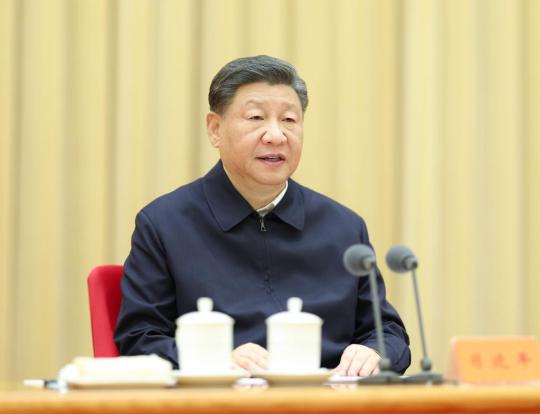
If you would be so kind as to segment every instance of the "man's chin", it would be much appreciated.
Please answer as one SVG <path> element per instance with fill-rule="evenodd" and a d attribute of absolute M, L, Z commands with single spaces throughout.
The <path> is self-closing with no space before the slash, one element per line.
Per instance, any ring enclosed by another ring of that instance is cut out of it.
<path fill-rule="evenodd" d="M 278 175 L 260 177 L 256 180 L 260 185 L 271 186 L 284 186 L 289 177 L 288 176 L 288 175 L 282 174 Z"/>
<path fill-rule="evenodd" d="M 294 171 L 289 168 L 285 168 L 286 166 L 281 167 L 283 168 L 276 169 L 272 171 L 268 171 L 267 169 L 259 169 L 250 171 L 252 179 L 256 182 L 261 185 L 270 186 L 284 186 L 288 179 Z"/>

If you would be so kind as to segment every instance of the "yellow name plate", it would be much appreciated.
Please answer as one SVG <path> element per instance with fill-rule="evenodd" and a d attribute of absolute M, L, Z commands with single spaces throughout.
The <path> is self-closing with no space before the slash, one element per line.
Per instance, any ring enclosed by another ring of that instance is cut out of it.
<path fill-rule="evenodd" d="M 449 368 L 448 377 L 463 383 L 479 384 L 540 382 L 540 347 L 536 337 L 516 336 L 508 337 L 453 337 L 451 344 L 451 359 Z"/>

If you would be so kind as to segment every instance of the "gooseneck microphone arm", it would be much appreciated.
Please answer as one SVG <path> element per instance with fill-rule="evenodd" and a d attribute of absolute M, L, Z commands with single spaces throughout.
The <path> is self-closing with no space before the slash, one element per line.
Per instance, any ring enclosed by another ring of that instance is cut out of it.
<path fill-rule="evenodd" d="M 379 362 L 379 367 L 381 371 L 385 371 L 390 370 L 391 366 L 390 361 L 387 356 L 382 325 L 382 320 L 381 311 L 378 293 L 378 288 L 377 284 L 375 271 L 373 267 L 369 270 L 369 278 L 370 288 L 374 318 L 378 346 L 381 357 L 381 359 Z"/>
<path fill-rule="evenodd" d="M 426 339 L 425 337 L 424 326 L 421 310 L 419 292 L 416 273 L 418 265 L 418 260 L 412 251 L 407 246 L 394 246 L 387 252 L 386 260 L 388 267 L 393 271 L 397 273 L 402 273 L 411 272 L 412 276 L 415 300 L 422 348 L 423 356 L 421 362 L 421 366 L 422 372 L 405 378 L 405 382 L 416 383 L 438 384 L 442 383 L 442 375 L 440 374 L 431 372 L 432 364 L 427 352 Z"/>
<path fill-rule="evenodd" d="M 343 256 L 343 261 L 346 268 L 350 273 L 356 276 L 363 276 L 368 275 L 373 309 L 374 322 L 380 356 L 379 365 L 380 372 L 377 374 L 358 379 L 358 383 L 369 384 L 382 384 L 397 383 L 401 382 L 400 376 L 396 373 L 390 370 L 391 366 L 391 362 L 386 353 L 386 349 L 384 341 L 384 337 L 380 303 L 378 293 L 377 279 L 375 270 L 376 266 L 376 262 L 374 252 L 369 246 L 358 244 L 348 247 Z"/>
<path fill-rule="evenodd" d="M 432 365 L 431 360 L 428 355 L 425 336 L 423 319 L 421 309 L 420 303 L 418 286 L 416 272 L 416 268 L 411 270 L 412 275 L 413 283 L 416 305 L 417 314 L 422 347 L 423 357 L 421 361 L 421 367 L 422 371 L 427 371 L 431 370 Z"/>

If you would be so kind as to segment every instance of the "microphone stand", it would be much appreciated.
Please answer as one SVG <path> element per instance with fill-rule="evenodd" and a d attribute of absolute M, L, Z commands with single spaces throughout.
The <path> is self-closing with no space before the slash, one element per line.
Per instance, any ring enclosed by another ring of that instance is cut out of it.
<path fill-rule="evenodd" d="M 402 379 L 399 374 L 391 371 L 391 363 L 388 357 L 387 357 L 383 333 L 381 312 L 378 294 L 378 290 L 376 276 L 374 268 L 376 266 L 372 266 L 369 272 L 369 279 L 373 310 L 378 346 L 381 358 L 379 365 L 380 373 L 357 379 L 357 384 L 368 384 L 372 385 L 383 384 L 391 384 L 402 383 Z"/>
<path fill-rule="evenodd" d="M 428 356 L 426 343 L 424 330 L 424 326 L 421 311 L 415 267 L 411 269 L 416 304 L 417 314 L 419 325 L 423 356 L 421 362 L 421 367 L 422 371 L 419 373 L 404 377 L 403 382 L 411 384 L 440 384 L 443 382 L 443 378 L 442 374 L 436 373 L 431 371 L 432 364 L 431 360 Z"/>

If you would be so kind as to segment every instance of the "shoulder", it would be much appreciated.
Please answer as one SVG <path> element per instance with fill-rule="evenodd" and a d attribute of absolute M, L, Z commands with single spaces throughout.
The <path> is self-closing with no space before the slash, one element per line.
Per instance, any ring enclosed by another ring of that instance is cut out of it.
<path fill-rule="evenodd" d="M 364 219 L 351 209 L 327 196 L 291 180 L 293 184 L 301 194 L 304 200 L 306 216 L 326 217 L 334 220 L 338 223 L 346 223 L 355 227 L 365 228 L 366 227 Z"/>
<path fill-rule="evenodd" d="M 205 199 L 202 187 L 202 179 L 200 178 L 192 182 L 182 186 L 168 193 L 161 195 L 142 208 L 138 215 L 143 215 L 152 221 L 159 220 L 165 220 L 172 215 L 178 215 L 186 212 L 193 211 L 193 209 L 200 208 L 205 203 Z"/>

